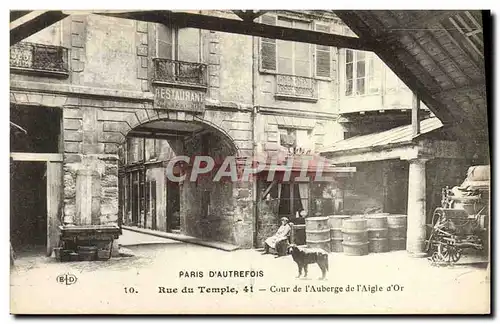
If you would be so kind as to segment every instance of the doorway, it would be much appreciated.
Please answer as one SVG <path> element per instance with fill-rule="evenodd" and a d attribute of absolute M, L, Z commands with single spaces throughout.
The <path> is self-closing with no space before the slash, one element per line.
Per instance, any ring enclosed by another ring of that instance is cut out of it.
<path fill-rule="evenodd" d="M 180 233 L 180 191 L 178 182 L 174 182 L 167 180 L 167 201 L 166 199 L 167 204 L 166 208 L 167 212 L 167 232 Z"/>
<path fill-rule="evenodd" d="M 47 192 L 46 162 L 14 161 L 11 164 L 11 180 L 10 193 L 11 197 L 10 226 L 10 235 L 11 243 L 16 253 L 29 252 L 41 252 L 45 251 L 47 242 Z"/>

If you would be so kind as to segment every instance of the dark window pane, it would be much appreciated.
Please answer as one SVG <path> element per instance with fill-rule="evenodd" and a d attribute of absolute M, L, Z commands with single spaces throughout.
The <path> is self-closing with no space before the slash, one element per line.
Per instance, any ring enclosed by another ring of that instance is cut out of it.
<path fill-rule="evenodd" d="M 316 72 L 317 76 L 324 77 L 330 77 L 330 63 L 331 59 L 329 50 L 325 51 L 320 51 L 322 50 L 317 49 L 316 56 Z"/>
<path fill-rule="evenodd" d="M 348 80 L 353 78 L 353 64 L 351 63 L 346 65 L 346 79 Z"/>
<path fill-rule="evenodd" d="M 348 96 L 352 95 L 353 89 L 353 80 L 351 79 L 346 81 L 346 96 Z"/>
<path fill-rule="evenodd" d="M 365 79 L 363 78 L 359 78 L 361 79 L 357 79 L 357 94 L 365 94 Z"/>
<path fill-rule="evenodd" d="M 266 70 L 272 70 L 272 71 L 276 70 L 276 44 L 274 40 L 272 41 L 274 42 L 268 42 L 267 39 L 263 39 L 261 45 L 261 67 Z"/>
<path fill-rule="evenodd" d="M 358 79 L 359 78 L 365 77 L 365 62 L 363 61 L 358 61 L 357 64 L 357 71 L 356 75 Z"/>
<path fill-rule="evenodd" d="M 346 50 L 346 63 L 352 62 L 353 60 L 353 51 L 351 50 Z"/>

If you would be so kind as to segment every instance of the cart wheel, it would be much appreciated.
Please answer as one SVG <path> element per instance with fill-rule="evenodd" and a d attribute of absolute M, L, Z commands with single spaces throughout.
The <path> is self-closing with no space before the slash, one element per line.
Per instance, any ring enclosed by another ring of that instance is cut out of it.
<path fill-rule="evenodd" d="M 442 259 L 442 261 L 450 263 L 456 263 L 461 257 L 462 253 L 461 249 L 457 248 L 458 247 L 447 245 L 449 244 L 440 244 L 438 247 L 438 253 Z"/>
<path fill-rule="evenodd" d="M 438 247 L 438 253 L 440 257 L 443 262 L 449 261 L 450 257 L 450 255 L 448 247 L 446 244 L 439 244 Z"/>
<path fill-rule="evenodd" d="M 429 239 L 427 241 L 426 248 L 426 252 L 430 254 L 431 253 L 432 253 L 431 249 L 433 246 L 432 241 L 433 243 L 433 239 L 435 232 L 434 228 L 433 228 L 429 236 Z"/>
<path fill-rule="evenodd" d="M 461 257 L 462 253 L 462 250 L 459 248 L 453 247 L 450 249 L 451 261 L 454 263 L 458 262 Z"/>

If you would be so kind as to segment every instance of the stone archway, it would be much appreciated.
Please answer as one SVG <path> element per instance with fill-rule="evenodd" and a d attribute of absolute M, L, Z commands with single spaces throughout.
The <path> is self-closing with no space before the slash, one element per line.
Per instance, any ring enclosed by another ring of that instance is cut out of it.
<path fill-rule="evenodd" d="M 183 234 L 203 239 L 234 243 L 232 212 L 235 204 L 233 193 L 234 183 L 213 181 L 219 163 L 227 157 L 235 158 L 238 151 L 231 138 L 224 132 L 219 130 L 212 125 L 202 122 L 200 118 L 177 118 L 155 116 L 129 130 L 123 147 L 120 183 L 120 198 L 123 203 L 119 206 L 125 224 L 165 232 L 179 231 Z M 179 174 L 173 176 L 173 168 L 171 162 L 179 158 L 190 160 L 182 171 L 186 173 L 182 181 L 178 181 Z M 206 168 L 197 165 L 209 158 L 214 161 L 215 166 L 212 172 L 197 174 L 197 170 Z"/>
<path fill-rule="evenodd" d="M 113 99 L 87 99 L 79 98 L 75 100 L 68 98 L 63 109 L 64 143 L 64 222 L 83 225 L 98 224 L 117 224 L 119 220 L 119 163 L 121 148 L 132 130 L 148 123 L 163 121 L 200 124 L 211 133 L 217 135 L 230 149 L 231 154 L 237 157 L 248 154 L 251 144 L 251 128 L 247 112 L 222 112 L 215 110 L 207 110 L 201 115 L 186 112 L 152 109 L 152 102 L 143 98 L 131 98 L 126 102 Z M 217 230 L 209 230 L 215 233 L 208 238 L 215 240 L 218 236 L 224 241 L 238 244 L 243 247 L 252 247 L 253 214 L 251 185 L 237 183 L 230 188 L 224 187 L 226 200 L 220 220 L 205 220 L 211 224 L 221 223 L 215 227 L 224 228 L 224 235 L 220 235 Z M 186 229 L 194 236 L 207 235 L 199 226 L 195 229 Z M 96 192 L 85 195 L 85 188 L 94 188 Z M 97 179 L 100 185 L 88 185 Z M 243 142 L 244 148 L 240 148 Z"/>

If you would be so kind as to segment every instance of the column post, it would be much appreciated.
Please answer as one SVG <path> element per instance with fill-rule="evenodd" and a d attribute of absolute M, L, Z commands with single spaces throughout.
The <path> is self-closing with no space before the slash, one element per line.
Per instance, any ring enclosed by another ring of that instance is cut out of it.
<path fill-rule="evenodd" d="M 408 202 L 407 229 L 407 251 L 411 256 L 418 257 L 425 257 L 426 223 L 426 163 L 428 159 L 420 158 L 417 158 L 409 160 Z"/>

